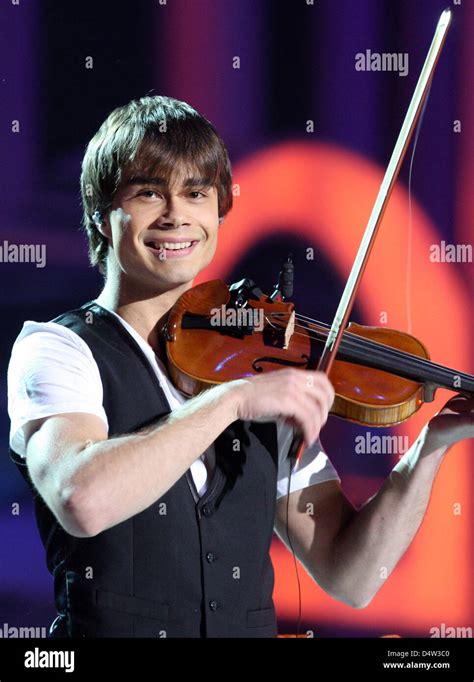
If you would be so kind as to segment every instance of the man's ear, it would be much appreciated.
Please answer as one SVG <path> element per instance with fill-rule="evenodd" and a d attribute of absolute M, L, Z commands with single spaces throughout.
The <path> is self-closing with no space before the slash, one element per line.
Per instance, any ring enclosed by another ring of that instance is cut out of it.
<path fill-rule="evenodd" d="M 222 224 L 224 221 L 224 216 L 223 216 L 219 218 L 219 224 Z"/>
<path fill-rule="evenodd" d="M 110 226 L 107 219 L 105 219 L 99 211 L 95 211 L 92 217 L 95 225 L 100 233 L 107 238 L 111 238 L 111 233 Z"/>

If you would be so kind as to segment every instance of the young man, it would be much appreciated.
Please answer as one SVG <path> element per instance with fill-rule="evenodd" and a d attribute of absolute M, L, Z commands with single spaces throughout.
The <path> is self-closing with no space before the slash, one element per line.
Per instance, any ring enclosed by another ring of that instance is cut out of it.
<path fill-rule="evenodd" d="M 468 401 L 458 398 L 429 424 L 374 497 L 358 511 L 344 497 L 337 474 L 318 441 L 335 393 L 325 374 L 290 368 L 214 387 L 189 400 L 174 388 L 167 377 L 161 330 L 172 305 L 214 257 L 220 224 L 232 205 L 230 164 L 224 145 L 212 125 L 188 105 L 167 97 L 144 97 L 112 112 L 86 149 L 81 180 L 85 228 L 89 238 L 91 262 L 103 271 L 106 284 L 97 299 L 48 323 L 26 322 L 13 348 L 9 372 L 9 403 L 12 457 L 34 489 L 37 519 L 54 583 L 58 615 L 51 627 L 51 637 L 274 637 L 277 633 L 273 600 L 273 571 L 268 553 L 274 528 L 287 545 L 286 524 L 295 552 L 311 576 L 331 596 L 357 608 L 366 606 L 381 586 L 380 566 L 391 572 L 411 542 L 424 516 L 434 478 L 450 444 L 474 435 Z M 289 478 L 288 452 L 295 427 L 303 433 L 307 449 L 298 471 Z M 314 514 L 305 513 L 311 502 Z"/>

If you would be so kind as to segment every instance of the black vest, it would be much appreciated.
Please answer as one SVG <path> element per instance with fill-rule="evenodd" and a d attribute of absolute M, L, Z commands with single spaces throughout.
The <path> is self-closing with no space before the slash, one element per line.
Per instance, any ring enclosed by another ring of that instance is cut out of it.
<path fill-rule="evenodd" d="M 272 538 L 275 509 L 278 456 L 275 424 L 235 421 L 215 440 L 216 466 L 205 495 L 199 499 L 189 470 L 159 499 L 144 511 L 91 538 L 74 538 L 63 529 L 32 485 L 24 460 L 11 450 L 11 456 L 33 492 L 37 524 L 46 552 L 47 565 L 54 578 L 55 601 L 58 615 L 51 627 L 50 637 L 275 637 L 277 633 L 275 611 L 272 598 L 274 578 L 269 552 Z M 109 425 L 109 436 L 131 433 L 158 420 L 170 412 L 169 405 L 153 369 L 137 343 L 116 318 L 103 308 L 90 301 L 78 309 L 64 313 L 52 321 L 70 328 L 87 343 L 98 366 L 103 386 L 103 402 Z M 240 450 L 235 451 L 235 439 L 239 440 Z"/>

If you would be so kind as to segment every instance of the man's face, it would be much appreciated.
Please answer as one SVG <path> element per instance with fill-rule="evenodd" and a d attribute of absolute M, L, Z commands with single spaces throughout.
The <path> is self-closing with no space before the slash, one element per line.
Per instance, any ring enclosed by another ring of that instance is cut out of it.
<path fill-rule="evenodd" d="M 157 177 L 132 176 L 126 173 L 114 197 L 106 229 L 113 252 L 109 257 L 115 260 L 113 269 L 122 280 L 126 279 L 134 288 L 156 294 L 190 283 L 197 274 L 210 263 L 216 250 L 219 221 L 218 216 L 218 200 L 216 187 L 207 185 L 206 180 L 191 173 L 179 171 L 170 179 L 169 184 Z"/>

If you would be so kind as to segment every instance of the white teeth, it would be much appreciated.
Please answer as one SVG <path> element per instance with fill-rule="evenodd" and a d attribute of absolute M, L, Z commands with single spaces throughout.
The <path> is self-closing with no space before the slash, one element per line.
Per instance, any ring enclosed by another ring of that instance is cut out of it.
<path fill-rule="evenodd" d="M 189 248 L 192 244 L 192 242 L 172 243 L 165 242 L 158 244 L 158 245 L 160 249 L 178 250 L 180 249 Z"/>

